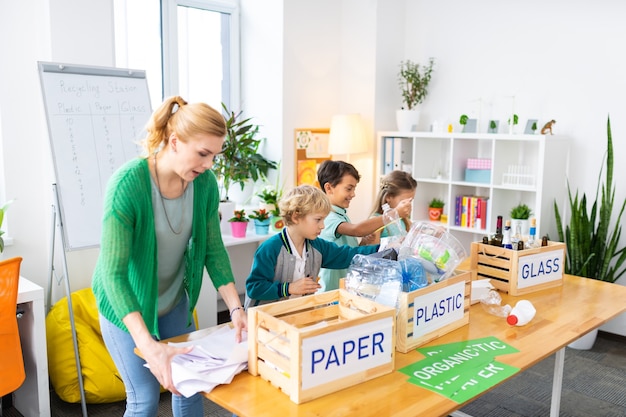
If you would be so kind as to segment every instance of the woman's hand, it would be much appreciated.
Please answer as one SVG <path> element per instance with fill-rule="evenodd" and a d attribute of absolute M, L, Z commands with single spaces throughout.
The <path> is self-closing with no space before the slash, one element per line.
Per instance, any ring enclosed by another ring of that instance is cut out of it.
<path fill-rule="evenodd" d="M 181 354 L 189 353 L 194 347 L 190 346 L 179 348 L 151 339 L 152 341 L 137 347 L 141 354 L 148 364 L 150 371 L 164 388 L 176 395 L 181 395 L 175 387 L 172 378 L 171 364 L 174 357 Z"/>
<path fill-rule="evenodd" d="M 230 316 L 231 317 L 231 321 L 236 331 L 235 338 L 236 343 L 240 343 L 242 340 L 242 332 L 247 330 L 247 314 L 242 306 L 238 308 L 234 308 Z"/>
<path fill-rule="evenodd" d="M 306 295 L 315 293 L 321 286 L 318 282 L 319 278 L 314 279 L 310 277 L 304 277 L 306 278 L 299 279 L 290 283 L 288 287 L 289 294 L 294 295 Z"/>

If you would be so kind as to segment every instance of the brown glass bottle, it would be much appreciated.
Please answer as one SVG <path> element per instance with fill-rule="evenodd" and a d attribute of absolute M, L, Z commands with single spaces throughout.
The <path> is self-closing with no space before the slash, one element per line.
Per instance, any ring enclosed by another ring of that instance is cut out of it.
<path fill-rule="evenodd" d="M 502 247 L 503 233 L 503 226 L 502 228 L 503 222 L 502 224 L 503 219 L 502 216 L 498 215 L 497 218 L 496 227 L 496 231 L 493 237 L 491 245 Z"/>

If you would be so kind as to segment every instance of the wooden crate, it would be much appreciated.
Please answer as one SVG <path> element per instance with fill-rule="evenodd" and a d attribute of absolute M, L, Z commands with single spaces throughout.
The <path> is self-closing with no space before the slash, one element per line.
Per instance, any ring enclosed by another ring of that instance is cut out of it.
<path fill-rule="evenodd" d="M 400 308 L 397 319 L 397 334 L 396 349 L 400 352 L 405 353 L 415 348 L 469 323 L 469 316 L 471 285 L 471 272 L 456 271 L 456 274 L 440 282 L 432 284 L 424 288 L 409 292 L 402 292 L 400 298 Z"/>
<path fill-rule="evenodd" d="M 395 309 L 349 293 L 344 289 L 331 291 L 262 305 L 248 309 L 249 374 L 260 376 L 282 390 L 294 402 L 299 404 L 339 390 L 392 372 L 394 368 L 396 334 L 395 321 Z"/>
<path fill-rule="evenodd" d="M 548 241 L 548 246 L 518 251 L 476 242 L 471 243 L 471 267 L 475 272 L 474 279 L 482 279 L 489 278 L 492 285 L 499 290 L 507 292 L 512 295 L 517 296 L 548 288 L 556 287 L 562 285 L 565 263 L 565 251 L 566 247 L 564 243 Z"/>

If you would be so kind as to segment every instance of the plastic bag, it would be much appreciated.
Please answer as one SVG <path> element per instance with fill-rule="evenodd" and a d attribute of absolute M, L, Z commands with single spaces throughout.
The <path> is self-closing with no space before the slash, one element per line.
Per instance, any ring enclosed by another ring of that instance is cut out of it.
<path fill-rule="evenodd" d="M 414 258 L 410 257 L 398 261 L 402 272 L 402 291 L 407 292 L 413 291 L 424 287 L 428 285 L 428 279 L 421 262 Z"/>
<path fill-rule="evenodd" d="M 354 256 L 350 265 L 348 271 L 345 281 L 345 288 L 349 292 L 397 309 L 398 307 L 399 296 L 402 290 L 402 270 L 400 264 L 396 261 L 373 256 L 359 255 Z"/>
<path fill-rule="evenodd" d="M 423 222 L 417 222 L 412 225 L 400 248 L 398 258 L 400 260 L 411 257 L 420 261 L 428 277 L 430 282 L 438 282 L 452 275 L 455 269 L 467 255 L 464 248 L 456 238 L 449 233 L 442 227 Z"/>

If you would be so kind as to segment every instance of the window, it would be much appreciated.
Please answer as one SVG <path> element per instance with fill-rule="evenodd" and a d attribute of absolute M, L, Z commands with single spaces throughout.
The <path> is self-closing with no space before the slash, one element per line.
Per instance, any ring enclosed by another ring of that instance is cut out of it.
<path fill-rule="evenodd" d="M 203 101 L 220 110 L 223 101 L 229 108 L 239 104 L 239 17 L 236 0 L 162 0 L 161 8 L 155 0 L 115 0 L 116 66 L 146 70 L 153 108 L 157 107 L 165 96 L 180 95 L 190 102 Z"/>

